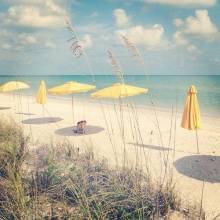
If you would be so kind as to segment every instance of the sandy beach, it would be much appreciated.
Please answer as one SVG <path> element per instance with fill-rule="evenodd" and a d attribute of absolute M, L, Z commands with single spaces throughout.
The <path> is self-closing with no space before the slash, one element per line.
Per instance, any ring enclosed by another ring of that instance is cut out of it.
<path fill-rule="evenodd" d="M 174 108 L 172 115 L 172 109 L 163 110 L 159 109 L 153 110 L 152 107 L 124 106 L 106 104 L 96 101 L 74 100 L 74 119 L 71 107 L 71 100 L 55 97 L 50 97 L 43 112 L 42 106 L 36 103 L 34 97 L 23 96 L 19 97 L 17 96 L 13 99 L 11 95 L 1 94 L 0 97 L 1 101 L 0 110 L 1 117 L 12 118 L 16 120 L 24 129 L 26 134 L 31 136 L 31 141 L 34 143 L 38 142 L 45 143 L 68 141 L 76 146 L 81 150 L 88 148 L 93 148 L 96 157 L 100 157 L 107 158 L 109 162 L 112 166 L 117 165 L 123 165 L 124 151 L 126 156 L 126 164 L 130 166 L 141 165 L 145 167 L 146 160 L 150 166 L 150 174 L 157 180 L 163 178 L 165 165 L 164 159 L 168 158 L 168 162 L 169 172 L 172 172 L 174 181 L 183 201 L 200 203 L 201 199 L 203 181 L 204 179 L 204 186 L 203 207 L 206 212 L 207 219 L 212 219 L 220 213 L 220 134 L 220 118 L 217 116 L 202 116 L 203 128 L 198 131 L 200 154 L 196 154 L 196 135 L 194 131 L 189 131 L 185 130 L 180 127 L 181 119 L 181 112 L 176 113 Z M 78 135 L 73 132 L 73 126 L 78 121 L 83 119 L 88 121 L 87 131 L 85 135 Z"/>

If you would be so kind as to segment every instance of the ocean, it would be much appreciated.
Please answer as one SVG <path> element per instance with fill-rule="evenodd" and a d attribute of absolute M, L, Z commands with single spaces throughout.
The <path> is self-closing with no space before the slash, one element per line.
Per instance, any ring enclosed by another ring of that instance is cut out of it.
<path fill-rule="evenodd" d="M 126 75 L 124 78 L 126 83 L 142 87 L 149 88 L 149 93 L 151 93 L 153 101 L 157 107 L 161 108 L 170 109 L 177 105 L 178 109 L 182 109 L 184 104 L 187 91 L 190 85 L 195 85 L 198 91 L 198 97 L 201 109 L 202 114 L 207 115 L 211 115 L 220 116 L 220 75 L 158 75 Z M 39 85 L 40 80 L 45 80 L 46 84 L 48 88 L 61 84 L 67 81 L 76 81 L 84 83 L 93 84 L 97 85 L 97 89 L 99 89 L 112 84 L 118 82 L 117 76 L 111 75 L 96 75 L 93 77 L 89 75 L 70 75 L 30 76 L 25 75 L 14 76 L 8 75 L 6 76 L 0 76 L 0 84 L 8 81 L 15 80 L 23 81 L 30 84 L 31 88 L 21 92 L 26 94 L 35 95 Z M 125 103 L 128 100 L 133 102 L 138 105 L 146 106 L 150 106 L 150 101 L 149 94 L 141 95 L 125 99 Z M 76 94 L 75 97 L 83 99 L 88 99 L 90 98 L 88 93 L 84 94 Z M 103 101 L 110 102 L 114 101 L 108 100 Z"/>

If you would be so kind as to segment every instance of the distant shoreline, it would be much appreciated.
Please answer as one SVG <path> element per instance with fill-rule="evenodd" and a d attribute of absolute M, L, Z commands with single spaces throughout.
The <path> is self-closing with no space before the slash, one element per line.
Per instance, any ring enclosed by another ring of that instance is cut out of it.
<path fill-rule="evenodd" d="M 118 104 L 117 100 L 113 101 L 109 99 L 110 100 L 104 99 L 93 99 L 89 97 L 89 94 L 88 97 L 74 97 L 74 102 L 78 103 L 81 105 L 85 105 L 85 102 L 87 102 L 91 104 L 95 104 L 98 105 L 101 103 L 106 106 L 113 106 L 114 104 Z M 132 105 L 137 107 L 139 109 L 153 111 L 153 106 L 146 103 L 147 104 L 143 104 L 132 102 L 128 103 L 122 103 L 122 106 L 127 107 L 127 105 L 130 106 Z M 48 100 L 59 101 L 63 101 L 66 103 L 71 101 L 71 96 L 62 96 L 48 95 Z M 171 108 L 164 106 L 158 106 L 156 103 L 154 106 L 156 110 L 156 111 L 161 112 L 168 113 L 172 111 L 172 106 L 169 107 Z M 209 112 L 205 113 L 201 112 L 202 116 L 202 117 L 213 118 L 220 118 L 220 113 L 216 112 L 212 112 L 212 113 Z M 184 109 L 179 106 L 177 106 L 177 111 L 176 112 L 176 107 L 174 104 L 173 107 L 173 114 L 176 114 L 181 115 L 183 110 Z M 32 93 L 26 94 L 28 93 L 20 93 L 22 96 L 27 97 L 31 97 L 33 101 L 34 99 L 35 101 L 35 95 L 37 94 Z M 4 94 L 7 95 L 11 95 L 9 94 Z"/>

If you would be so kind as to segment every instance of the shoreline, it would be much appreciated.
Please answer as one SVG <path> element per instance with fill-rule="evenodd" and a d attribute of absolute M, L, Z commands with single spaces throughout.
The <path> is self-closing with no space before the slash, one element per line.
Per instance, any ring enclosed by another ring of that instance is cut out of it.
<path fill-rule="evenodd" d="M 111 106 L 118 105 L 117 100 L 113 100 L 116 102 L 112 102 L 114 101 L 110 99 L 94 99 L 89 97 L 89 94 L 88 97 L 74 97 L 74 102 L 76 102 L 80 104 L 85 104 L 85 102 L 98 105 L 103 104 L 101 105 Z M 137 103 L 136 101 L 132 100 L 131 99 L 130 103 L 122 103 L 123 108 L 124 107 L 131 106 L 135 106 L 135 108 L 153 111 L 153 109 L 152 105 L 144 104 Z M 71 100 L 71 96 L 62 96 L 52 95 L 48 94 L 48 103 L 50 100 L 58 100 L 66 102 Z M 204 118 L 220 118 L 220 112 L 209 112 L 203 113 L 205 112 L 201 111 L 201 117 Z M 154 103 L 154 107 L 156 111 L 163 112 L 167 113 L 172 111 L 172 105 L 169 107 L 163 106 L 159 106 Z M 182 114 L 183 110 L 183 107 L 177 106 L 177 112 L 176 109 L 175 104 L 173 104 L 173 113 Z M 36 93 L 29 93 L 29 94 L 20 92 L 22 93 L 19 94 L 24 97 L 30 97 L 34 99 L 35 101 Z M 3 93 L 2 94 L 8 96 L 6 95 L 11 96 L 11 94 L 7 93 Z M 20 95 L 15 93 L 15 97 Z M 146 100 L 150 98 L 148 97 L 147 96 Z"/>

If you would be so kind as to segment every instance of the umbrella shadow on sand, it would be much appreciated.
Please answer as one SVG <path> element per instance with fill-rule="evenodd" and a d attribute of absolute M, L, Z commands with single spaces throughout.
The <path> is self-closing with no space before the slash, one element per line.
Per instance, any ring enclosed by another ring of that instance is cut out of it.
<path fill-rule="evenodd" d="M 167 148 L 166 146 L 166 148 L 164 147 L 153 145 L 140 144 L 134 143 L 127 143 L 130 145 L 141 147 L 153 150 L 162 151 L 166 151 L 173 150 L 171 148 Z"/>
<path fill-rule="evenodd" d="M 94 134 L 98 133 L 104 130 L 104 128 L 99 126 L 97 126 L 87 125 L 85 129 L 85 134 L 82 134 L 76 133 L 73 131 L 75 127 L 73 126 L 59 129 L 55 131 L 55 134 L 62 136 L 82 136 Z"/>
<path fill-rule="evenodd" d="M 58 117 L 44 117 L 40 118 L 36 118 L 28 119 L 22 121 L 23 124 L 44 124 L 55 123 L 63 120 L 62 118 Z"/>
<path fill-rule="evenodd" d="M 220 183 L 220 156 L 202 155 L 195 155 L 191 156 L 188 156 L 181 158 L 174 162 L 174 165 L 178 172 L 192 178 L 203 181 L 214 183 Z"/>
<path fill-rule="evenodd" d="M 0 107 L 0 110 L 6 110 L 11 109 L 11 107 Z"/>

